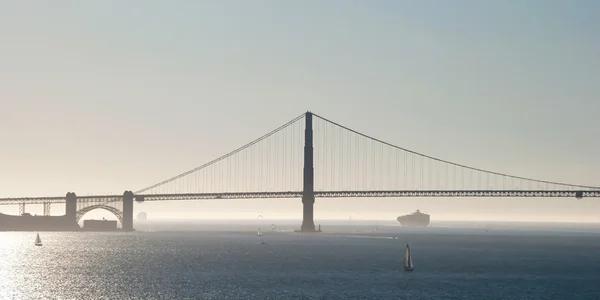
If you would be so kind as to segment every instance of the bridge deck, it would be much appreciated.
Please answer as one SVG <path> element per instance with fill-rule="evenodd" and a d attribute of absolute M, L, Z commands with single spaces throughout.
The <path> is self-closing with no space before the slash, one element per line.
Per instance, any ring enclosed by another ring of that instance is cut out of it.
<path fill-rule="evenodd" d="M 578 194 L 582 197 L 600 197 L 600 190 L 531 190 L 527 191 L 519 190 L 425 190 L 421 191 L 415 190 L 391 190 L 387 191 L 315 191 L 314 196 L 320 198 L 340 198 L 377 197 L 571 197 L 575 198 Z M 233 199 L 302 198 L 302 191 L 287 191 L 285 192 L 251 192 L 229 193 L 201 193 L 179 194 L 158 194 L 136 195 L 136 200 L 143 198 L 144 201 L 164 201 L 187 200 Z M 0 205 L 17 204 L 65 203 L 65 197 L 24 197 L 22 198 L 0 198 Z M 122 201 L 122 195 L 98 195 L 94 196 L 78 196 L 77 198 L 79 203 L 92 202 L 98 203 Z"/>

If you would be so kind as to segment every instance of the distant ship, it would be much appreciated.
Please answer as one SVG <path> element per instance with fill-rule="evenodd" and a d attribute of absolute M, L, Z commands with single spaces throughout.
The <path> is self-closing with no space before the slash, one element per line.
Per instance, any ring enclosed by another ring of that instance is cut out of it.
<path fill-rule="evenodd" d="M 0 213 L 0 231 L 75 231 L 80 229 L 80 227 L 75 219 L 70 219 L 66 216 L 34 216 L 28 213 L 25 213 L 20 216 L 8 215 Z"/>
<path fill-rule="evenodd" d="M 400 216 L 396 220 L 403 226 L 411 226 L 409 227 L 418 226 L 428 226 L 430 222 L 430 216 L 429 214 L 421 213 L 418 209 L 416 212 L 411 214 Z"/>

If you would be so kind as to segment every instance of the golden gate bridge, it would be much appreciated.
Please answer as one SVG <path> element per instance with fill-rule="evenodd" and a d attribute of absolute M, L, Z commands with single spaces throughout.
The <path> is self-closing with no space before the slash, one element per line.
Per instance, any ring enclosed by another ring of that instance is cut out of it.
<path fill-rule="evenodd" d="M 406 149 L 349 128 L 313 113 L 306 112 L 281 126 L 233 151 L 193 169 L 135 192 L 127 191 L 120 195 L 105 195 L 79 196 L 70 192 L 65 196 L 0 198 L 0 205 L 19 205 L 19 215 L 24 214 L 26 204 L 44 204 L 44 215 L 50 215 L 51 204 L 66 203 L 66 216 L 79 221 L 82 216 L 93 209 L 106 209 L 117 216 L 124 230 L 133 230 L 133 202 L 188 200 L 274 198 L 301 198 L 303 203 L 303 221 L 301 229 L 307 232 L 315 231 L 313 216 L 313 206 L 316 198 L 363 197 L 571 197 L 580 199 L 584 197 L 600 197 L 600 187 L 555 182 L 490 171 L 448 161 Z"/>

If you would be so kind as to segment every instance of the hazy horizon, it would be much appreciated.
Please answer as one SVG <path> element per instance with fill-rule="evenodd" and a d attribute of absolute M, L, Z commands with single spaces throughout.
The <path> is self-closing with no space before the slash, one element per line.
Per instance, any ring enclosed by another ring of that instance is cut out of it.
<path fill-rule="evenodd" d="M 399 208 L 384 212 L 374 213 L 372 209 L 363 211 L 347 210 L 335 213 L 335 203 L 327 203 L 333 199 L 316 199 L 315 208 L 315 223 L 321 220 L 337 220 L 370 221 L 387 220 L 394 223 L 398 216 L 411 213 L 418 209 L 422 212 L 430 214 L 432 222 L 441 221 L 507 222 L 596 223 L 600 223 L 600 216 L 596 215 L 573 217 L 571 213 L 562 214 L 555 212 L 551 208 L 547 208 L 537 215 L 518 213 L 518 209 L 514 209 L 510 206 L 495 214 L 490 213 L 484 202 L 477 206 L 460 214 L 446 209 L 435 209 L 436 203 L 427 203 L 431 198 L 410 199 L 412 203 L 419 204 L 412 209 L 402 208 L 407 206 L 400 204 L 392 206 Z M 195 221 L 214 220 L 257 220 L 259 215 L 265 220 L 302 220 L 302 206 L 299 199 L 285 199 L 279 200 L 251 199 L 246 201 L 254 201 L 259 208 L 255 211 L 249 210 L 226 211 L 218 201 L 241 202 L 240 200 L 209 200 L 217 203 L 209 203 L 205 200 L 193 201 L 184 204 L 179 201 L 168 203 L 169 209 L 159 203 L 134 204 L 134 223 L 137 222 L 137 213 L 146 212 L 149 220 L 191 220 Z M 81 219 L 103 219 L 116 220 L 116 217 L 109 212 L 101 209 L 89 212 Z M 0 206 L 0 212 L 18 215 L 18 205 Z M 26 205 L 26 211 L 32 214 L 43 214 L 42 205 Z M 288 212 L 282 214 L 280 210 L 267 209 L 269 201 L 280 201 L 285 203 L 278 203 L 280 208 L 287 208 Z M 57 215 L 64 214 L 64 204 L 53 204 L 52 209 L 52 214 Z M 447 198 L 436 201 L 438 205 L 442 202 L 460 202 L 460 199 Z M 367 206 L 369 199 L 351 199 L 360 204 Z M 503 199 L 513 205 L 517 204 L 519 198 Z M 587 201 L 589 205 L 597 205 L 593 198 L 576 201 Z M 535 209 L 535 203 L 527 203 L 530 209 Z M 576 212 L 580 207 L 575 206 L 570 210 Z M 403 202 L 404 198 L 399 198 L 398 202 Z M 373 200 L 378 201 L 378 197 Z"/>

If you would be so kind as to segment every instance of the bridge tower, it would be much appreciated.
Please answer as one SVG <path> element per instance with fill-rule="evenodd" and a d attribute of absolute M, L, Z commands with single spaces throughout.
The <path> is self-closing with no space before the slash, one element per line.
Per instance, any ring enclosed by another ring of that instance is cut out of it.
<path fill-rule="evenodd" d="M 123 219 L 122 230 L 127 231 L 133 231 L 133 209 L 134 195 L 132 191 L 125 191 L 123 195 Z"/>
<path fill-rule="evenodd" d="M 65 208 L 67 220 L 68 219 L 76 223 L 77 205 L 77 197 L 75 193 L 71 192 L 70 192 L 66 194 L 66 210 Z"/>
<path fill-rule="evenodd" d="M 315 232 L 314 218 L 313 213 L 313 208 L 315 200 L 314 191 L 314 177 L 313 154 L 313 144 L 312 113 L 308 111 L 305 115 L 305 136 L 304 157 L 303 180 L 303 194 L 302 198 L 303 208 L 303 221 L 301 227 L 301 232 Z"/>

